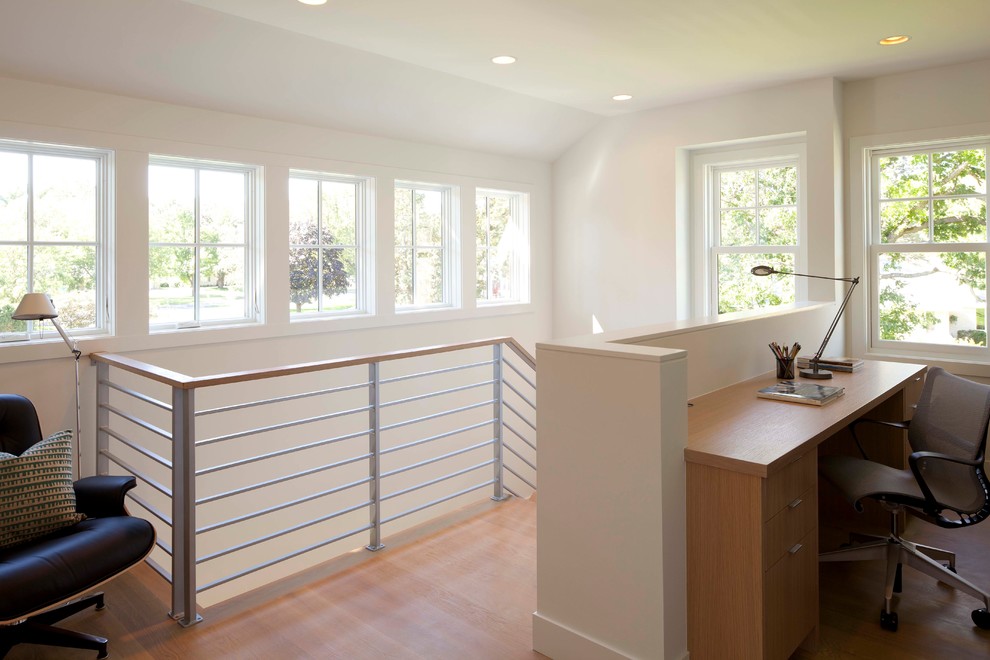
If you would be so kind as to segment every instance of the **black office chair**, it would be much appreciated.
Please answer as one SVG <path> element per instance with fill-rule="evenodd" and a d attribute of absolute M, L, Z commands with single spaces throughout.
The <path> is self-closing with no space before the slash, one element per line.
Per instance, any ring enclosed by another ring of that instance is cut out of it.
<path fill-rule="evenodd" d="M 96 650 L 100 659 L 108 656 L 108 639 L 54 627 L 54 623 L 95 604 L 97 610 L 104 608 L 104 597 L 101 592 L 79 599 L 86 593 L 143 560 L 155 545 L 155 530 L 148 521 L 128 516 L 124 508 L 124 493 L 135 486 L 134 477 L 100 476 L 81 479 L 74 484 L 78 511 L 87 515 L 84 520 L 50 533 L 0 549 L 0 659 L 16 644 L 27 643 Z M 30 400 L 17 395 L 2 394 L 0 398 L 0 452 L 18 456 L 43 439 L 36 412 Z"/>
<path fill-rule="evenodd" d="M 984 470 L 984 460 L 990 416 L 990 387 L 950 374 L 940 368 L 930 368 L 914 417 L 910 422 L 886 422 L 862 420 L 852 426 L 854 439 L 856 424 L 868 422 L 906 429 L 912 452 L 909 458 L 910 470 L 900 470 L 868 460 L 858 440 L 863 459 L 846 456 L 823 456 L 819 463 L 820 474 L 837 487 L 856 509 L 862 511 L 861 499 L 868 497 L 879 501 L 892 513 L 889 537 L 819 555 L 821 562 L 878 559 L 886 559 L 885 601 L 880 618 L 882 628 L 896 632 L 898 625 L 897 613 L 891 610 L 892 593 L 900 591 L 901 567 L 904 563 L 984 602 L 984 607 L 973 611 L 972 621 L 982 629 L 990 629 L 990 595 L 955 573 L 955 553 L 914 543 L 901 538 L 897 531 L 897 513 L 904 511 L 941 527 L 953 529 L 975 524 L 990 516 L 990 485 Z"/>

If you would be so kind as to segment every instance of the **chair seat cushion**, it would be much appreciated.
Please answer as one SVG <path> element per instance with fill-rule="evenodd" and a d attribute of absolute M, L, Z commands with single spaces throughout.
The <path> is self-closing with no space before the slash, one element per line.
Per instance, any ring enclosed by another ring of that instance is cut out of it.
<path fill-rule="evenodd" d="M 925 504 L 925 499 L 915 478 L 910 470 L 901 470 L 871 461 L 849 456 L 824 456 L 819 458 L 819 474 L 837 487 L 851 504 L 858 510 L 862 511 L 861 500 L 868 497 L 921 508 Z"/>
<path fill-rule="evenodd" d="M 148 521 L 130 516 L 88 519 L 27 543 L 0 550 L 0 622 L 9 622 L 58 603 L 92 588 L 143 559 L 153 546 L 155 538 L 154 528 Z"/>

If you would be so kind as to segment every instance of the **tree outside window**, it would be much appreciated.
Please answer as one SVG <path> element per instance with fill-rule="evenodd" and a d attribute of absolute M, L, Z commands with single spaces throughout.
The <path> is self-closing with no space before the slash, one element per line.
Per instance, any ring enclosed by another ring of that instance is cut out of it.
<path fill-rule="evenodd" d="M 151 325 L 160 327 L 173 324 L 198 325 L 202 323 L 231 322 L 254 320 L 250 237 L 253 231 L 256 169 L 248 167 L 155 158 L 149 168 L 149 304 Z"/>
<path fill-rule="evenodd" d="M 986 144 L 875 151 L 871 158 L 873 165 L 873 238 L 872 255 L 875 274 L 875 336 L 881 341 L 986 347 L 987 227 Z"/>
<path fill-rule="evenodd" d="M 448 264 L 451 240 L 449 189 L 438 186 L 396 183 L 395 190 L 395 304 L 397 308 L 444 306 L 451 304 L 451 284 L 448 280 L 451 270 Z"/>
<path fill-rule="evenodd" d="M 107 206 L 110 152 L 96 150 L 0 141 L 0 333 L 32 339 L 43 325 L 39 322 L 14 321 L 11 317 L 22 296 L 30 291 L 49 294 L 59 312 L 59 320 L 67 330 L 92 332 L 104 329 L 104 311 L 98 301 L 106 287 L 103 253 L 109 220 Z"/>
<path fill-rule="evenodd" d="M 525 196 L 519 193 L 479 190 L 476 196 L 476 296 L 479 303 L 523 302 L 528 298 L 526 288 L 528 280 L 525 263 L 527 245 L 524 218 L 524 208 Z"/>
<path fill-rule="evenodd" d="M 289 273 L 290 313 L 296 315 L 363 311 L 366 285 L 361 276 L 365 221 L 363 198 L 366 184 L 363 179 L 295 173 L 290 180 L 290 236 Z"/>

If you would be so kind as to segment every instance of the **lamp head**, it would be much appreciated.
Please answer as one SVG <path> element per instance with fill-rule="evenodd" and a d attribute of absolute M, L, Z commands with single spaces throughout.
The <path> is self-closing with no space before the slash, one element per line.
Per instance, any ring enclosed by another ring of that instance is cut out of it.
<path fill-rule="evenodd" d="M 34 320 L 53 319 L 58 317 L 58 313 L 49 297 L 43 293 L 27 293 L 22 299 L 20 303 L 12 315 L 12 318 L 16 320 Z"/>
<path fill-rule="evenodd" d="M 787 274 L 776 270 L 772 267 L 767 265 L 759 265 L 751 268 L 751 274 L 757 276 L 766 276 L 774 274 Z"/>

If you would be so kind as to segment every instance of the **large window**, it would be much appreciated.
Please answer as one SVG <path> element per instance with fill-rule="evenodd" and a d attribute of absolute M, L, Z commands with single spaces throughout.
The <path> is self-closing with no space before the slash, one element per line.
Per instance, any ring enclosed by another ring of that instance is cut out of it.
<path fill-rule="evenodd" d="M 290 202 L 290 270 L 289 275 L 290 315 L 297 318 L 321 315 L 362 312 L 369 311 L 371 261 L 367 199 L 368 180 L 362 178 L 301 172 L 293 172 L 289 182 Z"/>
<path fill-rule="evenodd" d="M 529 298 L 528 204 L 526 195 L 519 193 L 489 190 L 478 190 L 476 197 L 476 263 L 477 269 L 476 294 L 478 303 L 516 303 L 527 302 Z"/>
<path fill-rule="evenodd" d="M 47 293 L 54 302 L 62 325 L 68 330 L 89 334 L 106 330 L 107 288 L 107 244 L 110 220 L 111 153 L 107 151 L 8 141 L 0 141 L 0 334 L 5 340 L 37 338 L 43 325 L 38 322 L 13 321 L 11 317 L 22 296 L 29 292 Z"/>
<path fill-rule="evenodd" d="M 153 157 L 149 169 L 149 303 L 151 327 L 159 329 L 256 321 L 258 316 L 255 283 L 257 189 L 260 169 L 249 166 Z"/>
<path fill-rule="evenodd" d="M 395 306 L 401 310 L 454 305 L 453 248 L 457 243 L 454 239 L 454 224 L 451 217 L 452 188 L 437 185 L 397 182 L 395 188 Z"/>
<path fill-rule="evenodd" d="M 986 356 L 987 342 L 986 330 L 987 254 L 988 250 L 986 165 L 989 140 L 982 140 L 874 150 L 870 151 L 870 227 L 871 325 L 873 346 L 913 350 Z"/>

